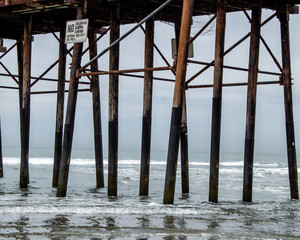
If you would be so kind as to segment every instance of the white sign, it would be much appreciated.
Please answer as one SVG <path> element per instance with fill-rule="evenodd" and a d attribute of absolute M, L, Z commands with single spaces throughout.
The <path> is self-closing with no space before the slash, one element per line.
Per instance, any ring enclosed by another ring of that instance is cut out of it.
<path fill-rule="evenodd" d="M 71 43 L 81 43 L 85 42 L 87 38 L 88 26 L 88 19 L 80 19 L 82 20 L 67 21 L 66 26 L 66 35 L 65 42 L 66 44 Z"/>

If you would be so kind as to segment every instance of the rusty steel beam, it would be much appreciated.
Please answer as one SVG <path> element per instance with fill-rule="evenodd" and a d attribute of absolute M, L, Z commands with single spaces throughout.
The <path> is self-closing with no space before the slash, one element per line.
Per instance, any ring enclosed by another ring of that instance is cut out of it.
<path fill-rule="evenodd" d="M 15 48 L 22 39 L 21 37 L 18 41 L 15 42 L 17 43 L 15 43 L 1 55 L 0 58 L 1 59 L 13 49 Z"/>
<path fill-rule="evenodd" d="M 110 29 L 111 28 L 107 28 L 103 33 L 102 32 L 98 38 L 95 37 L 95 38 L 92 45 L 90 47 L 90 45 L 83 51 L 82 56 L 86 54 L 85 53 L 89 51 L 91 47 L 94 47 L 94 45 L 98 45 L 97 44 L 102 37 L 105 36 Z"/>
<path fill-rule="evenodd" d="M 243 86 L 248 86 L 248 83 L 246 82 L 244 83 L 224 83 L 223 82 L 222 87 L 226 87 Z M 188 86 L 188 89 L 206 88 L 212 88 L 213 86 L 213 84 L 205 84 L 201 85 L 192 85 Z M 266 81 L 264 82 L 257 82 L 257 85 L 271 85 L 275 84 L 282 85 L 282 81 Z"/>
<path fill-rule="evenodd" d="M 19 85 L 19 82 L 18 81 L 6 67 L 1 61 L 0 64 L 3 68 L 14 81 L 15 83 Z"/>
<path fill-rule="evenodd" d="M 281 66 L 280 64 L 273 53 L 268 45 L 262 36 L 260 36 L 260 39 L 265 47 L 269 53 L 274 62 L 278 68 L 281 72 L 283 71 Z"/>
<path fill-rule="evenodd" d="M 171 66 L 167 59 L 166 58 L 155 43 L 154 44 L 154 48 L 160 56 L 165 63 L 166 63 L 166 65 L 170 67 Z M 145 35 L 146 31 L 142 25 L 140 27 L 144 33 Z"/>
<path fill-rule="evenodd" d="M 172 112 L 171 121 L 169 142 L 167 162 L 164 191 L 164 195 L 163 204 L 173 204 L 174 200 L 175 188 L 178 155 L 180 134 L 180 130 L 182 115 L 183 96 L 185 89 L 185 82 L 187 66 L 187 54 L 189 45 L 193 11 L 194 1 L 192 0 L 183 0 L 182 16 L 179 45 L 178 49 L 178 53 L 176 75 L 176 79 L 174 93 Z"/>
<path fill-rule="evenodd" d="M 216 18 L 218 16 L 214 15 L 199 31 L 195 34 L 193 38 L 192 37 L 189 43 L 190 44 L 192 44 L 202 33 Z"/>
<path fill-rule="evenodd" d="M 19 90 L 19 87 L 15 87 L 5 86 L 0 86 L 0 88 L 7 89 Z"/>
<path fill-rule="evenodd" d="M 143 72 L 149 72 L 160 71 L 171 70 L 174 68 L 172 67 L 158 67 L 154 68 L 153 67 L 149 68 L 133 69 L 121 70 L 103 71 L 97 71 L 88 73 L 79 73 L 78 76 L 88 76 L 101 75 L 118 74 L 128 73 Z"/>
<path fill-rule="evenodd" d="M 94 58 L 83 66 L 80 70 L 81 71 L 82 71 L 88 67 L 92 62 L 97 60 L 112 48 L 117 45 L 119 45 L 119 43 L 133 32 L 148 20 L 152 18 L 154 16 L 169 4 L 172 0 L 167 0 L 156 9 L 143 19 L 132 28 L 120 37 L 113 42 L 110 43 L 110 46 L 105 49 Z"/>
<path fill-rule="evenodd" d="M 248 33 L 238 41 L 235 43 L 229 48 L 224 52 L 224 56 L 228 54 L 229 53 L 243 42 L 250 36 L 250 32 Z M 215 61 L 211 61 L 208 65 L 195 74 L 188 80 L 187 79 L 186 84 L 188 84 L 192 81 L 196 79 L 197 77 L 210 68 L 210 66 L 213 66 L 214 62 Z M 262 27 L 270 21 L 275 17 L 276 17 L 276 13 L 275 13 L 265 20 L 261 25 L 261 27 Z"/>
<path fill-rule="evenodd" d="M 224 65 L 223 66 L 224 69 L 228 69 L 232 70 L 248 72 L 249 70 L 249 68 L 244 68 L 232 66 Z M 189 60 L 188 59 L 188 63 L 203 65 L 210 66 L 214 66 L 214 62 L 209 62 L 211 63 L 201 61 Z M 262 74 L 278 76 L 282 76 L 282 73 L 278 73 L 274 72 L 264 71 L 258 70 L 258 73 Z"/>
<path fill-rule="evenodd" d="M 289 173 L 290 193 L 291 199 L 299 199 L 298 178 L 297 162 L 296 158 L 295 139 L 293 109 L 292 91 L 291 80 L 292 80 L 291 73 L 291 61 L 289 31 L 289 24 L 288 5 L 285 0 L 281 1 L 281 5 L 278 14 L 280 22 L 281 34 L 282 55 L 283 77 L 282 75 L 284 94 L 285 112 L 286 132 L 287 152 Z"/>
<path fill-rule="evenodd" d="M 126 74 L 122 73 L 121 75 L 121 73 L 118 75 L 123 76 L 135 78 L 139 78 L 144 79 L 144 76 L 131 74 Z M 163 78 L 153 77 L 153 80 L 162 81 L 170 82 L 174 83 L 176 81 L 172 79 Z"/>
<path fill-rule="evenodd" d="M 218 202 L 219 169 L 220 147 L 221 124 L 222 100 L 223 69 L 224 51 L 225 36 L 226 14 L 226 0 L 218 0 L 217 5 L 217 17 L 216 32 L 215 51 L 215 55 L 214 82 L 213 92 L 212 107 L 212 115 L 211 138 L 210 163 L 209 193 L 209 201 L 214 202 Z"/>
<path fill-rule="evenodd" d="M 256 106 L 257 84 L 258 72 L 259 58 L 260 38 L 261 6 L 261 0 L 257 0 L 257 5 L 252 7 L 251 33 L 250 42 L 249 65 L 248 81 L 247 102 L 246 128 L 245 136 L 244 161 L 244 168 L 243 191 L 243 202 L 252 202 L 253 171 L 254 153 L 255 126 Z"/>
<path fill-rule="evenodd" d="M 31 76 L 31 80 L 34 80 L 39 79 L 41 81 L 47 81 L 58 82 L 58 79 L 48 78 L 42 78 Z M 90 85 L 90 82 L 86 82 L 80 81 L 77 83 L 85 85 Z M 10 76 L 9 74 L 0 73 L 0 76 L 7 76 L 11 77 Z M 20 75 L 18 75 L 12 74 L 13 77 L 18 78 L 19 78 Z M 71 81 L 67 80 L 66 79 L 65 83 L 69 83 Z"/>
<path fill-rule="evenodd" d="M 48 94 L 56 94 L 59 92 L 57 91 L 33 91 L 35 92 L 31 92 L 31 95 Z M 89 92 L 91 91 L 90 87 L 89 89 L 78 89 L 78 92 Z M 65 90 L 64 93 L 69 93 L 69 90 Z"/>
<path fill-rule="evenodd" d="M 35 85 L 39 80 L 43 80 L 43 77 L 51 70 L 59 63 L 59 59 L 58 59 L 50 66 L 49 67 L 49 68 L 44 71 L 40 76 L 35 79 L 35 80 L 31 85 L 31 87 Z M 64 54 L 66 54 L 70 52 L 72 49 L 73 51 L 74 46 L 73 45 L 70 49 L 66 49 L 66 52 L 68 52 Z"/>

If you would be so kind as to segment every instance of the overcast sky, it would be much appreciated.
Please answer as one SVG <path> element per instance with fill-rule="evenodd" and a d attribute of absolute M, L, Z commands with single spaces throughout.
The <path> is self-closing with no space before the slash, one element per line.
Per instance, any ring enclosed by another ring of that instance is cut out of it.
<path fill-rule="evenodd" d="M 258 86 L 257 102 L 255 151 L 262 153 L 286 153 L 283 87 L 278 85 Z M 143 80 L 120 77 L 119 118 L 119 126 L 120 148 L 140 149 L 141 138 L 143 95 Z M 244 147 L 247 87 L 232 87 L 223 89 L 221 152 L 243 152 Z M 212 88 L 207 89 L 191 89 L 187 91 L 189 143 L 190 149 L 208 152 L 210 147 Z M 54 142 L 56 103 L 56 95 L 52 94 L 31 96 L 31 116 L 30 143 L 31 147 L 39 146 L 53 148 Z M 153 92 L 153 106 L 152 145 L 154 149 L 167 149 L 169 134 L 174 83 L 155 81 Z M 0 89 L 0 109 L 2 124 L 2 136 L 3 146 L 20 146 L 18 92 L 14 90 L 6 90 Z M 294 114 L 296 137 L 296 148 L 300 149 L 300 105 L 300 82 L 300 53 L 299 49 L 300 35 L 298 28 L 300 21 L 300 15 L 292 15 L 290 21 L 292 64 L 292 75 L 294 79 L 293 93 L 294 101 Z M 93 126 L 91 93 L 79 93 L 76 115 L 74 138 L 74 148 L 82 147 L 93 148 Z M 35 37 L 33 44 L 32 63 L 32 76 L 38 76 L 58 58 L 58 43 L 52 35 L 40 35 Z M 144 33 L 139 28 L 121 43 L 121 52 L 120 69 L 143 67 L 144 57 Z M 250 31 L 250 25 L 243 13 L 232 13 L 227 15 L 226 38 L 226 49 Z M 212 62 L 214 54 L 215 23 L 213 23 L 209 31 L 199 37 L 194 43 L 194 60 Z M 155 34 L 155 42 L 171 64 L 171 40 L 174 36 L 173 26 L 160 22 L 156 22 Z M 262 28 L 262 34 L 277 58 L 281 64 L 280 22 L 276 18 Z M 108 121 L 108 76 L 101 76 L 101 95 L 102 125 L 104 148 L 107 149 Z M 248 68 L 249 38 L 225 58 L 225 64 Z M 277 68 L 262 44 L 259 69 L 278 72 Z M 224 70 L 224 83 L 247 82 L 247 74 L 230 70 Z M 1 59 L 12 73 L 17 73 L 17 63 L 16 50 Z M 213 67 L 197 79 L 192 84 L 213 83 Z M 44 90 L 56 90 L 56 83 L 40 82 L 33 87 L 31 91 Z M 194 21 L 192 31 L 193 35 L 208 21 L 209 17 L 205 16 Z M 99 68 L 108 70 L 108 53 L 99 59 Z M 189 64 L 187 77 L 191 76 L 204 66 Z M 99 52 L 108 45 L 108 35 L 99 41 L 98 48 Z M 266 75 L 259 75 L 258 81 L 277 81 L 277 77 Z M 1 77 L 1 84 L 15 86 L 14 82 L 10 79 Z M 155 57 L 155 66 L 166 66 L 156 52 Z M 155 76 L 174 78 L 169 72 L 155 73 Z M 56 67 L 45 76 L 57 78 Z M 16 42 L 11 40 L 5 40 L 4 43 L 7 48 Z M 274 12 L 264 11 L 263 20 Z M 124 32 L 131 26 L 123 26 L 120 31 Z M 83 63 L 87 63 L 88 57 L 84 56 Z"/>

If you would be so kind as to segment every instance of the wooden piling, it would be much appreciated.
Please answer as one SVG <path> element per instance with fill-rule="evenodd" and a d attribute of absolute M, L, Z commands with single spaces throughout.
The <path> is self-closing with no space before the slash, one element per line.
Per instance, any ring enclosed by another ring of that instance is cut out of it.
<path fill-rule="evenodd" d="M 139 196 L 148 196 L 149 192 L 149 184 L 150 162 L 151 140 L 151 133 L 152 111 L 152 101 L 153 79 L 153 72 L 145 72 L 144 77 L 144 86 L 143 113 L 142 136 L 141 162 L 140 173 L 140 181 Z M 153 68 L 154 39 L 154 20 L 153 19 L 146 21 L 145 44 L 145 58 L 144 62 L 145 68 Z"/>
<path fill-rule="evenodd" d="M 185 89 L 185 84 L 187 64 L 187 57 L 190 38 L 190 33 L 191 27 L 194 2 L 193 0 L 184 0 L 183 5 L 181 26 L 178 53 L 175 85 L 172 111 L 170 132 L 168 152 L 166 174 L 165 180 L 164 195 L 163 204 L 173 204 L 174 199 L 176 176 L 178 153 L 180 133 L 180 129 L 182 117 L 182 111 L 183 97 Z"/>
<path fill-rule="evenodd" d="M 21 127 L 22 117 L 21 111 L 22 101 L 22 97 L 23 81 L 23 36 L 21 41 L 17 41 L 17 52 L 18 68 L 18 72 L 19 90 L 19 96 L 20 120 L 20 125 Z"/>
<path fill-rule="evenodd" d="M 3 162 L 2 147 L 2 139 L 1 124 L 1 118 L 0 120 L 0 178 L 3 178 L 4 174 L 3 176 Z"/>
<path fill-rule="evenodd" d="M 81 43 L 75 43 L 73 50 L 73 56 L 71 66 L 70 78 L 68 99 L 66 115 L 65 123 L 64 128 L 63 143 L 61 160 L 60 165 L 59 177 L 57 189 L 57 197 L 66 197 L 69 169 L 71 153 L 72 143 L 74 128 L 74 124 L 76 107 L 78 88 L 78 83 L 79 79 L 76 75 L 77 69 L 80 68 L 82 52 L 83 44 Z M 84 15 L 84 9 L 82 4 L 80 4 L 77 9 L 77 19 L 82 19 Z"/>
<path fill-rule="evenodd" d="M 104 179 L 103 156 L 102 136 L 101 119 L 101 111 L 100 98 L 99 75 L 94 75 L 90 77 L 92 78 L 91 85 L 92 94 L 93 108 L 94 131 L 94 139 L 96 174 L 96 188 L 100 188 L 104 187 Z M 97 51 L 96 34 L 94 30 L 89 30 L 88 34 L 90 59 L 93 59 L 98 54 Z M 98 61 L 91 62 L 91 71 L 98 71 Z"/>
<path fill-rule="evenodd" d="M 187 119 L 186 98 L 186 91 L 185 89 L 183 96 L 182 118 L 181 122 L 180 137 L 181 167 L 181 182 L 182 194 L 186 196 L 189 192 L 189 177 L 188 146 L 188 138 Z M 179 44 L 180 32 L 180 21 L 175 21 L 175 30 L 176 48 L 178 49 Z"/>
<path fill-rule="evenodd" d="M 255 124 L 256 100 L 258 71 L 259 59 L 260 33 L 261 13 L 261 0 L 257 0 L 257 5 L 252 7 L 251 33 L 250 40 L 249 66 L 248 77 L 247 107 L 246 126 L 245 141 L 244 164 L 244 170 L 243 193 L 243 202 L 252 202 L 252 192 L 253 178 L 254 146 Z"/>
<path fill-rule="evenodd" d="M 188 151 L 188 137 L 187 118 L 186 99 L 186 92 L 184 92 L 183 100 L 182 117 L 180 135 L 181 156 L 181 178 L 182 190 L 182 194 L 186 196 L 189 192 L 189 170 Z"/>
<path fill-rule="evenodd" d="M 117 196 L 117 183 L 118 161 L 118 100 L 119 82 L 119 78 L 117 74 L 110 74 L 109 77 L 109 137 L 108 165 L 108 196 Z M 110 43 L 112 43 L 119 38 L 120 34 L 120 29 L 119 8 L 111 9 L 110 16 Z M 119 44 L 117 44 L 112 48 L 110 50 L 110 56 L 109 69 L 110 71 L 119 69 Z"/>
<path fill-rule="evenodd" d="M 214 82 L 213 91 L 212 116 L 211 137 L 210 169 L 209 192 L 209 201 L 214 202 L 218 202 L 218 192 L 219 170 L 220 146 L 221 120 L 222 91 L 223 73 L 224 45 L 225 37 L 226 13 L 226 0 L 218 0 L 217 5 L 217 18 L 216 31 L 215 54 Z"/>
<path fill-rule="evenodd" d="M 290 191 L 291 199 L 299 199 L 298 180 L 297 163 L 296 156 L 294 128 L 293 111 L 292 89 L 291 82 L 291 68 L 290 51 L 289 28 L 289 22 L 288 5 L 286 1 L 282 1 L 278 14 L 280 22 L 281 28 L 281 33 L 282 55 L 282 62 L 283 66 L 282 79 L 284 91 L 285 112 L 287 149 L 288 163 L 289 173 Z"/>
<path fill-rule="evenodd" d="M 23 38 L 22 36 L 22 40 L 17 42 L 17 51 L 18 67 L 18 71 L 19 89 L 19 106 L 20 122 L 20 126 L 22 130 L 23 122 L 22 106 L 23 96 L 23 59 L 24 52 L 23 43 Z M 22 137 L 23 132 L 21 129 L 20 134 L 20 140 L 22 143 L 23 139 L 23 135 Z M 22 150 L 21 151 L 22 153 Z"/>
<path fill-rule="evenodd" d="M 64 110 L 65 79 L 66 67 L 66 55 L 65 32 L 65 27 L 62 27 L 60 32 L 59 51 L 59 57 L 58 76 L 57 95 L 56 118 L 55 142 L 54 151 L 54 159 L 53 172 L 52 187 L 57 187 L 58 183 L 60 164 L 62 149 L 63 124 Z"/>
<path fill-rule="evenodd" d="M 24 25 L 24 35 L 23 58 L 23 83 L 21 84 L 22 88 L 21 87 L 22 95 L 20 108 L 21 118 L 21 154 L 20 175 L 20 188 L 27 188 L 29 181 L 29 168 L 28 164 L 29 152 L 29 141 L 30 119 L 30 91 L 31 69 L 31 59 L 32 23 L 32 18 L 30 17 L 25 20 Z"/>

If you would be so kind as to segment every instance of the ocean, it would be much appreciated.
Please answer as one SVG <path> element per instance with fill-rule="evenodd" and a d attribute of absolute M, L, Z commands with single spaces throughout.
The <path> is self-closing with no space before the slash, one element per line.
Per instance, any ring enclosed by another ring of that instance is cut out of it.
<path fill-rule="evenodd" d="M 253 203 L 242 203 L 243 165 L 243 154 L 235 153 L 221 153 L 220 169 L 219 203 L 209 203 L 208 198 L 209 153 L 190 152 L 190 196 L 181 195 L 180 163 L 178 167 L 175 201 L 173 205 L 162 205 L 163 199 L 164 181 L 166 165 L 166 151 L 152 151 L 151 156 L 149 197 L 139 197 L 139 150 L 120 150 L 118 177 L 118 197 L 107 197 L 107 187 L 100 189 L 95 188 L 95 169 L 92 149 L 73 149 L 69 177 L 67 196 L 63 198 L 56 198 L 56 189 L 52 188 L 52 149 L 42 148 L 31 148 L 29 164 L 30 178 L 30 184 L 28 189 L 24 190 L 19 189 L 19 149 L 8 146 L 3 149 L 4 159 L 4 178 L 0 179 L 0 239 L 102 239 L 117 240 L 121 239 L 152 240 L 164 239 L 168 240 L 221 239 L 300 239 L 300 201 L 290 201 L 290 196 L 286 155 L 272 154 L 256 154 L 254 169 Z M 104 162 L 105 172 L 105 184 L 107 181 L 107 158 Z"/>

